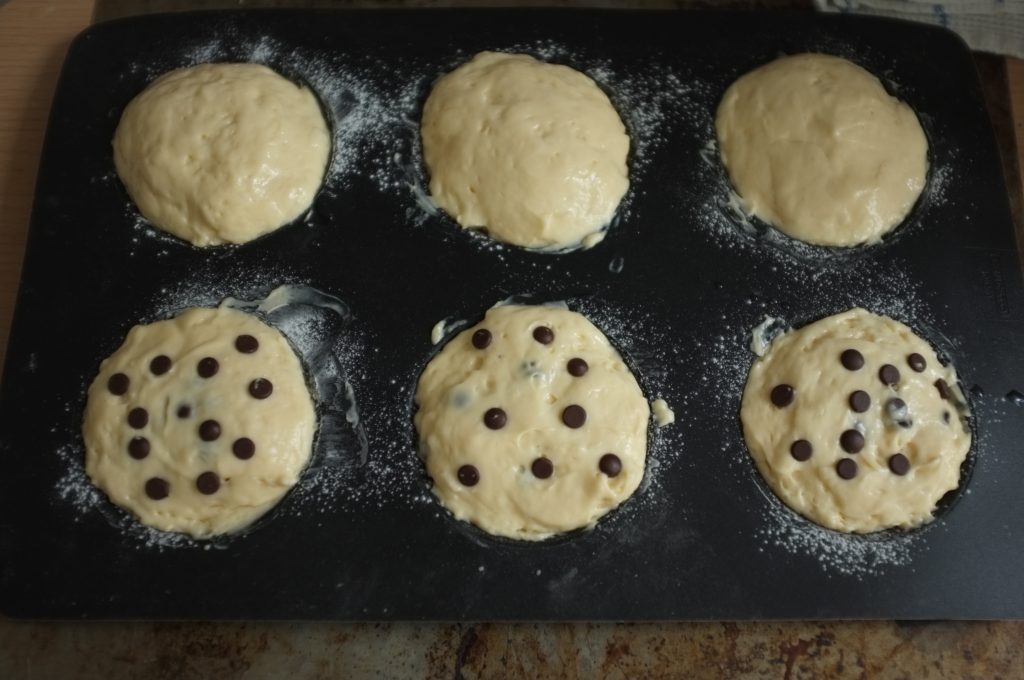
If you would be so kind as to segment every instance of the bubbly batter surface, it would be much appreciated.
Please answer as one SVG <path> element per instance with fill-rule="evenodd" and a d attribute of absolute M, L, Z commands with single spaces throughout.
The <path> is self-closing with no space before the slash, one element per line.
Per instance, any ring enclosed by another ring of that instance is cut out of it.
<path fill-rule="evenodd" d="M 930 345 L 899 322 L 858 308 L 817 321 L 775 339 L 765 355 L 752 366 L 745 389 L 740 413 L 747 446 L 765 480 L 788 506 L 821 525 L 845 532 L 872 532 L 891 527 L 909 528 L 930 520 L 936 504 L 946 492 L 959 487 L 960 469 L 971 445 L 971 434 L 964 420 L 966 411 L 954 368 L 942 365 Z"/>
<path fill-rule="evenodd" d="M 219 63 L 180 69 L 161 76 L 130 102 L 123 113 L 113 141 L 115 166 L 121 179 L 143 216 L 160 228 L 199 246 L 246 242 L 297 219 L 309 208 L 324 176 L 331 147 L 330 135 L 315 95 L 264 66 L 244 63 Z"/>
<path fill-rule="evenodd" d="M 796 239 L 819 245 L 850 246 L 877 241 L 905 218 L 923 189 L 927 171 L 927 140 L 915 114 L 908 105 L 889 95 L 876 77 L 848 60 L 822 54 L 801 54 L 781 58 L 746 74 L 730 85 L 718 107 L 716 122 L 717 137 L 723 161 L 746 210 Z"/>
<path fill-rule="evenodd" d="M 643 479 L 650 409 L 635 379 L 605 336 L 582 315 L 558 307 L 506 305 L 490 309 L 481 323 L 459 334 L 427 365 L 418 383 L 415 421 L 426 466 L 439 500 L 459 519 L 469 521 L 491 534 L 520 539 L 535 540 L 589 525 L 631 496 Z"/>
<path fill-rule="evenodd" d="M 623 123 L 607 96 L 589 77 L 566 66 L 541 62 L 527 55 L 484 52 L 438 80 L 425 103 L 421 128 L 424 158 L 431 177 L 430 188 L 434 201 L 463 227 L 485 229 L 493 239 L 534 249 L 563 249 L 581 245 L 587 247 L 599 241 L 629 185 L 626 160 L 630 142 Z"/>
<path fill-rule="evenodd" d="M 172 319 L 132 328 L 122 346 L 104 362 L 89 389 L 83 429 L 88 475 L 114 503 L 132 512 L 141 522 L 158 529 L 204 537 L 240 529 L 265 513 L 296 483 L 311 454 L 316 417 L 299 360 L 281 334 L 249 314 L 227 308 L 193 308 Z"/>

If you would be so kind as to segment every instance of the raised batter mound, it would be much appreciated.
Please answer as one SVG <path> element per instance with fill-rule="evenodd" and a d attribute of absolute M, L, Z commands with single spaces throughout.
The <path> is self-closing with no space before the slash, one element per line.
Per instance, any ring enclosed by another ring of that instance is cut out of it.
<path fill-rule="evenodd" d="M 86 472 L 114 503 L 132 512 L 143 523 L 156 528 L 203 537 L 230 532 L 246 526 L 274 506 L 297 481 L 310 456 L 316 418 L 300 362 L 282 335 L 250 314 L 227 308 L 194 308 L 174 318 L 132 328 L 122 346 L 104 362 L 89 389 L 83 429 L 86 448 Z"/>
<path fill-rule="evenodd" d="M 123 113 L 112 143 L 117 172 L 142 215 L 156 226 L 198 246 L 246 242 L 295 220 L 309 208 L 323 179 L 331 146 L 330 135 L 315 95 L 260 64 L 205 64 L 164 74 L 130 102 Z"/>
<path fill-rule="evenodd" d="M 415 421 L 425 462 L 439 500 L 460 520 L 466 520 L 492 534 L 519 539 L 537 540 L 591 524 L 627 499 L 637 488 L 644 476 L 649 408 L 633 375 L 604 335 L 583 316 L 560 307 L 505 305 L 490 309 L 481 323 L 454 337 L 426 367 L 418 383 Z"/>
<path fill-rule="evenodd" d="M 437 81 L 425 103 L 421 128 L 424 159 L 430 174 L 430 191 L 434 201 L 463 227 L 485 229 L 493 239 L 533 249 L 566 249 L 580 246 L 589 247 L 600 241 L 629 185 L 626 160 L 630 142 L 621 119 L 609 99 L 589 77 L 566 66 L 544 63 L 526 55 L 483 52 Z"/>
<path fill-rule="evenodd" d="M 892 527 L 910 528 L 930 520 L 936 504 L 945 493 L 958 487 L 961 468 L 971 444 L 965 404 L 953 367 L 943 366 L 930 346 L 903 324 L 858 308 L 821 320 L 775 339 L 762 359 L 755 362 L 749 374 L 742 401 L 741 418 L 747 446 L 765 480 L 787 505 L 820 525 L 844 532 L 872 532 Z"/>
<path fill-rule="evenodd" d="M 781 58 L 742 76 L 728 88 L 717 110 L 716 129 L 722 160 L 746 210 L 796 239 L 819 245 L 846 246 L 875 242 L 905 219 L 923 189 L 927 171 L 927 140 L 916 116 L 909 106 L 889 95 L 876 77 L 848 60 L 822 54 L 801 54 Z"/>

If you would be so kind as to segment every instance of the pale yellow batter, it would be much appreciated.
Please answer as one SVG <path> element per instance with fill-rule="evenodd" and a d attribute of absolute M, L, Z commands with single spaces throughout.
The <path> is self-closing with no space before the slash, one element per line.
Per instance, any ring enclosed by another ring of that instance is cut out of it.
<path fill-rule="evenodd" d="M 434 201 L 463 227 L 485 229 L 493 239 L 534 249 L 561 249 L 579 246 L 590 247 L 599 241 L 629 185 L 626 159 L 630 143 L 622 122 L 609 99 L 589 77 L 566 66 L 543 63 L 527 55 L 483 52 L 436 82 L 424 106 L 421 131 L 424 157 L 430 176 L 430 190 Z"/>
<path fill-rule="evenodd" d="M 946 492 L 958 487 L 960 469 L 971 445 L 971 434 L 965 423 L 966 411 L 954 368 L 942 366 L 932 348 L 903 324 L 858 308 L 821 320 L 775 339 L 767 353 L 752 366 L 743 396 L 741 416 L 746 443 L 763 477 L 788 506 L 823 526 L 845 532 L 872 532 L 891 527 L 909 528 L 931 520 L 935 505 Z"/>
<path fill-rule="evenodd" d="M 322 181 L 331 147 L 329 132 L 315 95 L 260 64 L 207 64 L 173 71 L 153 82 L 126 106 L 112 142 L 117 172 L 142 215 L 156 226 L 199 246 L 245 242 L 295 220 L 308 209 Z"/>
<path fill-rule="evenodd" d="M 425 462 L 439 500 L 459 519 L 469 521 L 491 534 L 520 539 L 536 540 L 591 524 L 627 499 L 640 484 L 645 470 L 647 428 L 651 410 L 632 374 L 603 334 L 582 315 L 559 307 L 505 305 L 490 309 L 481 323 L 459 334 L 429 363 L 418 381 L 415 421 Z"/>
<path fill-rule="evenodd" d="M 310 456 L 316 418 L 300 362 L 282 335 L 250 314 L 226 308 L 194 308 L 174 318 L 132 328 L 122 346 L 103 363 L 89 390 L 83 426 L 87 473 L 114 503 L 132 512 L 144 525 L 204 537 L 240 529 L 265 513 L 294 485 Z"/>
<path fill-rule="evenodd" d="M 905 218 L 923 189 L 927 171 L 927 141 L 917 117 L 908 106 L 888 94 L 875 76 L 847 60 L 823 54 L 801 54 L 778 59 L 743 76 L 730 86 L 717 109 L 716 128 L 722 159 L 746 210 L 797 239 L 819 245 L 848 246 L 877 241 Z"/>

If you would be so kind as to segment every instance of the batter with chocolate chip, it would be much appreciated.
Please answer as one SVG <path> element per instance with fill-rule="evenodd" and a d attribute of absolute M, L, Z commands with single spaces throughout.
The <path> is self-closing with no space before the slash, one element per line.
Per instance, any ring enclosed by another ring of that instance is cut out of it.
<path fill-rule="evenodd" d="M 114 503 L 132 512 L 141 522 L 158 529 L 206 537 L 243 528 L 274 506 L 297 481 L 310 456 L 316 417 L 300 362 L 281 333 L 249 314 L 225 307 L 191 309 L 171 319 L 132 328 L 122 346 L 103 363 L 89 390 L 83 428 L 87 473 Z"/>
<path fill-rule="evenodd" d="M 518 539 L 535 540 L 590 525 L 632 495 L 644 476 L 649 408 L 637 382 L 602 332 L 578 313 L 554 306 L 503 305 L 490 309 L 481 323 L 454 337 L 426 367 L 417 385 L 415 422 L 425 463 L 438 499 L 459 519 L 469 521 L 491 534 Z"/>
<path fill-rule="evenodd" d="M 910 528 L 929 521 L 938 499 L 959 485 L 960 468 L 972 443 L 965 403 L 954 368 L 941 364 L 932 348 L 903 323 L 855 308 L 781 335 L 752 367 L 745 388 L 740 415 L 747 446 L 764 479 L 788 506 L 819 524 L 840 531 L 866 533 L 893 527 Z"/>

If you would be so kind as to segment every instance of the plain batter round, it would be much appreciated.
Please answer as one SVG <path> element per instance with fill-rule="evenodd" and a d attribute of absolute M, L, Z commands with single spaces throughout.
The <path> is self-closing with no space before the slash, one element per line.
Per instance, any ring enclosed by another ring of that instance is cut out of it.
<path fill-rule="evenodd" d="M 156 226 L 199 246 L 246 242 L 295 220 L 309 208 L 324 176 L 331 147 L 330 135 L 315 95 L 266 67 L 255 63 L 205 64 L 164 74 L 130 102 L 123 113 L 113 140 L 115 168 L 142 215 Z"/>
<path fill-rule="evenodd" d="M 564 249 L 578 246 L 589 247 L 600 241 L 628 186 L 627 154 L 630 142 L 620 117 L 606 95 L 589 77 L 566 66 L 544 63 L 526 55 L 483 52 L 436 82 L 424 106 L 421 130 L 424 159 L 431 176 L 430 189 L 434 201 L 463 227 L 485 229 L 491 238 L 532 249 Z"/>
<path fill-rule="evenodd" d="M 89 389 L 83 427 L 88 475 L 114 503 L 132 512 L 142 523 L 160 529 L 204 537 L 239 530 L 267 512 L 294 485 L 310 457 L 316 417 L 299 360 L 281 334 L 249 314 L 224 307 L 191 309 L 172 319 L 132 328 L 122 346 L 104 362 Z"/>
<path fill-rule="evenodd" d="M 750 371 L 742 400 L 741 415 L 745 440 L 760 472 L 779 497 L 794 510 L 823 526 L 844 532 L 872 532 L 892 527 L 910 528 L 930 520 L 935 506 L 945 493 L 959 486 L 960 469 L 972 442 L 966 422 L 966 407 L 952 366 L 943 366 L 930 346 L 903 324 L 858 308 L 821 320 L 776 338 Z"/>
<path fill-rule="evenodd" d="M 800 54 L 779 59 L 743 75 L 728 88 L 717 110 L 716 129 L 722 159 L 746 210 L 796 239 L 819 245 L 846 246 L 876 242 L 906 217 L 923 189 L 927 171 L 927 141 L 917 117 L 908 106 L 888 94 L 875 76 L 847 60 L 823 54 Z"/>
<path fill-rule="evenodd" d="M 417 384 L 415 421 L 426 466 L 439 499 L 459 520 L 468 520 L 490 534 L 519 539 L 536 540 L 590 525 L 634 493 L 644 476 L 649 407 L 633 375 L 604 335 L 582 315 L 559 307 L 506 305 L 490 309 L 481 323 L 457 335 L 428 363 Z"/>

